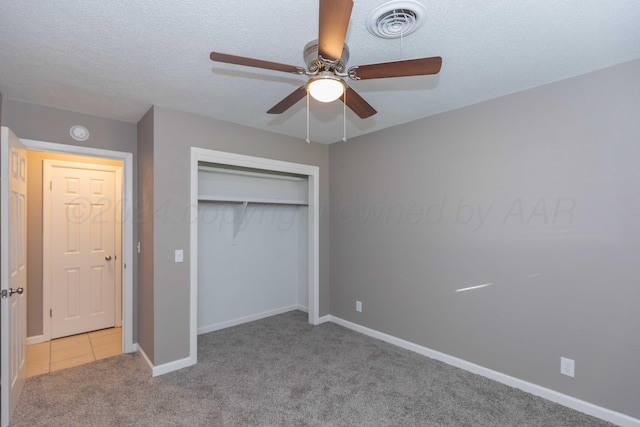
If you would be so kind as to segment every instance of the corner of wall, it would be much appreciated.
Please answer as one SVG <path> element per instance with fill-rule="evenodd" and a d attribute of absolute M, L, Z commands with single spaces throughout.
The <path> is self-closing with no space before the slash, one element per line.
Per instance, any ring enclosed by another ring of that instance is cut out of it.
<path fill-rule="evenodd" d="M 138 259 L 138 296 L 137 303 L 138 325 L 138 340 L 139 346 L 144 352 L 150 363 L 154 364 L 154 345 L 155 341 L 154 316 L 154 221 L 153 213 L 154 193 L 154 112 L 152 107 L 137 124 L 137 169 L 138 187 L 136 212 L 138 227 L 137 255 Z"/>

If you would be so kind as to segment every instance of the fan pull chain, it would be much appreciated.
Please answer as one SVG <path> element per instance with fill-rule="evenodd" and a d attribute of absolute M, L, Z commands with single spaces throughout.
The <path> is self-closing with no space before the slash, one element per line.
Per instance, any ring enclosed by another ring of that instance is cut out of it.
<path fill-rule="evenodd" d="M 346 117 L 347 97 L 347 92 L 348 91 L 344 90 L 343 95 L 343 122 L 343 142 L 347 142 L 346 131 Z"/>
<path fill-rule="evenodd" d="M 310 135 L 309 129 L 310 125 L 309 127 L 310 120 L 309 122 L 310 108 L 310 99 L 309 101 L 310 96 L 311 95 L 307 94 L 306 99 L 307 109 L 306 107 L 307 113 L 306 127 L 307 133 L 306 141 L 309 145 L 310 143 L 310 138 L 309 133 Z"/>

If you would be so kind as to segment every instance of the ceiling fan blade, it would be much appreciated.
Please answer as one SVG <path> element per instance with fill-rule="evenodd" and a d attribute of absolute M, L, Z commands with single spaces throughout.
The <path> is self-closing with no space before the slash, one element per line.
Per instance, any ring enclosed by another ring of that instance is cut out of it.
<path fill-rule="evenodd" d="M 319 0 L 319 22 L 318 45 L 319 55 L 328 60 L 338 60 L 341 58 L 352 9 L 353 7 L 353 0 Z"/>
<path fill-rule="evenodd" d="M 410 76 L 425 75 L 430 75 L 439 73 L 442 63 L 442 57 L 429 57 L 416 59 L 374 64 L 353 67 L 349 69 L 349 77 L 357 79 L 369 79 Z"/>
<path fill-rule="evenodd" d="M 347 87 L 346 92 L 346 105 L 360 117 L 360 118 L 365 119 L 372 116 L 378 112 L 358 94 L 355 90 L 350 87 Z M 344 102 L 344 95 L 339 99 Z"/>
<path fill-rule="evenodd" d="M 215 52 L 211 52 L 210 59 L 213 61 L 234 64 L 279 71 L 297 74 L 305 74 L 305 70 L 301 67 L 267 61 L 244 57 Z"/>
<path fill-rule="evenodd" d="M 280 114 L 286 111 L 300 100 L 305 97 L 307 93 L 305 84 L 290 94 L 277 104 L 268 111 L 266 112 L 269 114 Z"/>

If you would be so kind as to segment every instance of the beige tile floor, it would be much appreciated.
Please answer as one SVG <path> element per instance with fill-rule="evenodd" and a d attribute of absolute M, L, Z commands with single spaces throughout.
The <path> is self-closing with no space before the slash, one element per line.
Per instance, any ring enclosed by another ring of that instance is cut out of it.
<path fill-rule="evenodd" d="M 27 377 L 38 375 L 88 363 L 121 354 L 122 350 L 122 341 L 121 328 L 113 328 L 57 339 L 47 342 L 27 346 Z"/>

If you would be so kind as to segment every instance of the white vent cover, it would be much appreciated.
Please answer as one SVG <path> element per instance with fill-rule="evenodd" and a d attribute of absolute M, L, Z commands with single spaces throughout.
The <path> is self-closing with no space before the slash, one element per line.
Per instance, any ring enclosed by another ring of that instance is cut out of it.
<path fill-rule="evenodd" d="M 399 1 L 393 0 L 382 5 L 373 10 L 369 15 L 367 21 L 367 27 L 370 33 L 379 37 L 388 39 L 404 37 L 418 30 L 424 23 L 426 12 L 425 6 L 416 1 L 411 0 Z"/>

